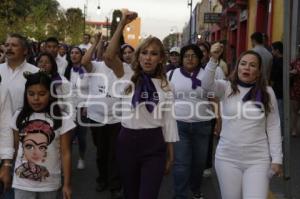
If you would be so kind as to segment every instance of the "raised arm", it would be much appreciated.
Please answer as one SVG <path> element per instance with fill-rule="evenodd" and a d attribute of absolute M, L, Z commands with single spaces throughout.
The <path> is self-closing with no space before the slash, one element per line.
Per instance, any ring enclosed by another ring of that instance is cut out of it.
<path fill-rule="evenodd" d="M 94 55 L 97 46 L 99 42 L 101 37 L 101 33 L 97 33 L 95 36 L 95 41 L 92 45 L 87 51 L 82 58 L 81 63 L 89 73 L 92 71 L 92 62 L 91 64 L 93 53 Z"/>
<path fill-rule="evenodd" d="M 137 16 L 137 13 L 126 10 L 122 10 L 122 18 L 118 25 L 116 30 L 104 54 L 104 60 L 106 65 L 111 68 L 117 77 L 121 78 L 124 74 L 123 64 L 118 54 L 120 47 L 120 39 L 123 33 L 124 27 L 129 23 L 134 20 Z"/>
<path fill-rule="evenodd" d="M 226 82 L 222 80 L 215 80 L 215 75 L 216 69 L 218 65 L 218 61 L 221 54 L 222 54 L 223 50 L 222 44 L 218 43 L 216 43 L 212 45 L 210 55 L 211 53 L 211 57 L 210 60 L 207 64 L 205 68 L 205 74 L 202 79 L 201 82 L 201 87 L 206 90 L 216 92 L 216 95 L 220 97 L 221 96 L 222 96 L 225 91 L 226 86 Z"/>
<path fill-rule="evenodd" d="M 95 48 L 97 49 L 96 54 L 96 60 L 98 61 L 102 61 L 103 59 L 104 48 L 104 44 L 105 40 L 104 42 L 103 37 L 101 37 L 99 42 L 98 43 L 97 47 Z"/>

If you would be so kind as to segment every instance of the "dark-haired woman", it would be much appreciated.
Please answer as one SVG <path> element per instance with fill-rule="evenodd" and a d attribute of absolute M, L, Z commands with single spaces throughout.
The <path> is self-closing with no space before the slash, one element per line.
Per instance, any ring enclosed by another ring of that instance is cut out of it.
<path fill-rule="evenodd" d="M 70 51 L 70 60 L 69 64 L 66 69 L 65 73 L 65 77 L 70 81 L 72 89 L 72 106 L 75 110 L 73 116 L 74 122 L 76 120 L 77 126 L 74 130 L 73 135 L 73 139 L 77 138 L 79 147 L 79 159 L 77 165 L 77 169 L 84 169 L 85 167 L 84 157 L 86 149 L 86 135 L 87 129 L 83 123 L 87 122 L 86 108 L 84 104 L 87 98 L 89 86 L 88 88 L 88 78 L 86 70 L 81 64 L 81 60 L 83 56 L 82 50 L 78 47 L 72 47 Z"/>
<path fill-rule="evenodd" d="M 175 92 L 175 111 L 180 141 L 174 144 L 174 151 L 175 157 L 173 173 L 174 178 L 175 198 L 178 199 L 183 199 L 188 197 L 188 190 L 190 187 L 194 198 L 199 198 L 203 197 L 201 191 L 201 185 L 203 170 L 205 169 L 210 135 L 212 131 L 211 119 L 214 117 L 206 110 L 211 110 L 208 100 L 208 93 L 201 87 L 201 83 L 204 73 L 204 69 L 202 66 L 201 61 L 203 57 L 203 54 L 197 45 L 192 44 L 186 46 L 181 49 L 180 57 L 181 67 L 169 72 L 168 74 L 170 82 L 173 83 Z"/>
<path fill-rule="evenodd" d="M 133 59 L 135 49 L 134 51 L 134 49 L 131 45 L 127 44 L 123 44 L 121 47 L 121 60 L 126 63 L 129 64 L 131 64 Z"/>
<path fill-rule="evenodd" d="M 41 69 L 47 73 L 51 78 L 52 82 L 51 91 L 51 95 L 59 99 L 59 104 L 63 112 L 67 113 L 69 117 L 72 117 L 72 113 L 74 112 L 74 109 L 72 105 L 71 96 L 71 87 L 70 83 L 65 77 L 60 75 L 58 72 L 58 70 L 56 62 L 52 55 L 48 53 L 41 53 L 37 58 L 36 63 L 37 67 Z"/>
<path fill-rule="evenodd" d="M 255 51 L 247 51 L 242 54 L 232 75 L 228 81 L 214 79 L 215 72 L 219 56 L 222 52 L 221 44 L 217 43 L 212 46 L 211 53 L 211 58 L 205 71 L 205 75 L 201 85 L 208 90 L 213 91 L 221 100 L 222 126 L 220 137 L 215 156 L 215 166 L 223 199 L 248 199 L 252 198 L 263 199 L 267 198 L 270 177 L 273 175 L 282 176 L 282 149 L 280 127 L 280 121 L 276 99 L 272 88 L 267 86 L 262 71 L 261 57 Z"/>

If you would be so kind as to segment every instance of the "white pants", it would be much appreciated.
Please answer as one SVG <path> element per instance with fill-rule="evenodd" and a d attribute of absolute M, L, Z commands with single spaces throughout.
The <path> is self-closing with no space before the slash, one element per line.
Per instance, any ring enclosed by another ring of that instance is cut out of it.
<path fill-rule="evenodd" d="M 215 158 L 215 167 L 221 191 L 222 199 L 266 199 L 268 194 L 269 184 L 269 180 L 272 176 L 271 168 L 270 167 L 270 163 L 254 164 L 249 165 L 249 164 L 238 163 L 234 163 L 222 160 Z"/>

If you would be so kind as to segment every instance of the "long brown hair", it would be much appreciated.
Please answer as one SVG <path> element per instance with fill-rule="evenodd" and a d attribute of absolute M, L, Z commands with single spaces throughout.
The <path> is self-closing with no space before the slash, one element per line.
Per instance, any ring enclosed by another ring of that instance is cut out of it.
<path fill-rule="evenodd" d="M 150 36 L 144 40 L 139 46 L 135 52 L 132 64 L 132 68 L 134 72 L 133 77 L 132 75 L 131 81 L 134 83 L 135 87 L 140 84 L 140 77 L 143 70 L 141 66 L 139 61 L 139 57 L 142 51 L 149 46 L 153 44 L 158 45 L 160 50 L 159 54 L 162 59 L 162 62 L 158 64 L 153 75 L 155 76 L 153 77 L 160 79 L 161 81 L 161 88 L 166 91 L 168 91 L 169 90 L 167 78 L 164 70 L 166 61 L 166 57 L 164 47 L 162 43 L 157 37 L 152 37 Z M 130 84 L 130 86 L 126 88 L 125 93 L 128 94 L 132 92 L 132 87 Z"/>
<path fill-rule="evenodd" d="M 264 106 L 266 115 L 270 112 L 271 109 L 270 104 L 270 97 L 267 91 L 267 83 L 265 77 L 263 73 L 262 64 L 262 59 L 260 55 L 256 52 L 252 50 L 248 50 L 248 51 L 243 52 L 240 56 L 238 60 L 234 70 L 231 75 L 230 74 L 229 80 L 231 84 L 232 92 L 228 95 L 231 96 L 232 96 L 240 92 L 237 85 L 238 85 L 238 69 L 241 59 L 246 55 L 251 55 L 255 56 L 258 60 L 259 64 L 259 75 L 257 81 L 256 79 L 255 87 L 252 93 L 251 94 L 251 100 L 255 100 L 257 91 L 260 90 L 262 94 L 262 102 Z"/>

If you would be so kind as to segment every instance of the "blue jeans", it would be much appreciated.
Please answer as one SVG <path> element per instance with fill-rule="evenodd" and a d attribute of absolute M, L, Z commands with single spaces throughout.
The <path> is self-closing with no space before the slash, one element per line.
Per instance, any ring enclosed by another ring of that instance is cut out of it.
<path fill-rule="evenodd" d="M 86 151 L 87 145 L 86 140 L 86 136 L 88 128 L 79 124 L 77 120 L 76 122 L 76 126 L 77 125 L 73 131 L 73 135 L 72 140 L 78 139 L 79 153 L 79 157 L 83 159 Z M 87 123 L 89 121 L 87 117 L 85 116 L 81 116 L 81 122 Z"/>
<path fill-rule="evenodd" d="M 211 121 L 189 123 L 178 121 L 177 122 L 180 140 L 179 142 L 174 143 L 174 151 L 175 159 L 173 169 L 174 182 L 175 194 L 175 199 L 186 199 L 188 195 L 188 187 L 190 186 L 192 193 L 200 193 L 201 189 L 202 175 L 206 165 L 208 151 L 209 139 L 210 134 L 212 133 L 211 128 L 212 128 Z"/>

